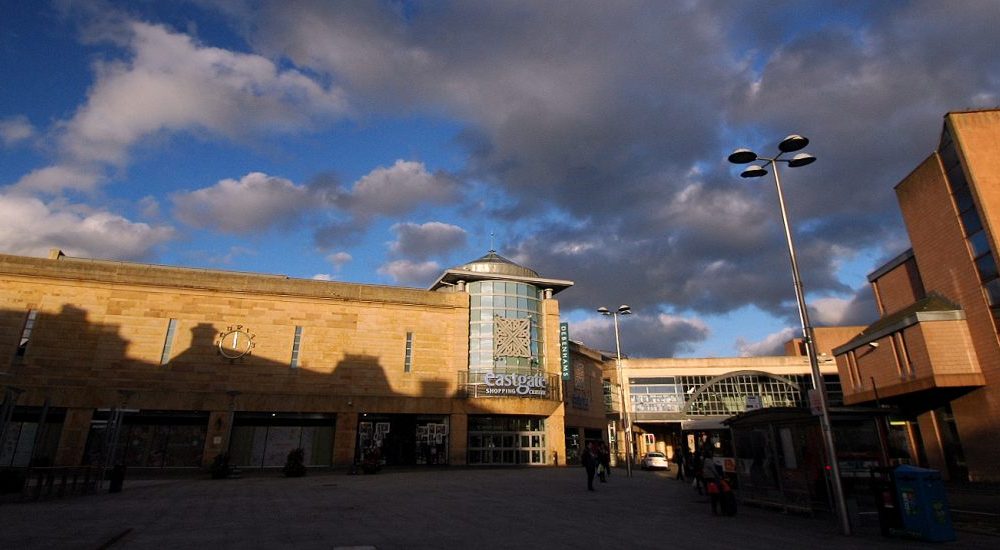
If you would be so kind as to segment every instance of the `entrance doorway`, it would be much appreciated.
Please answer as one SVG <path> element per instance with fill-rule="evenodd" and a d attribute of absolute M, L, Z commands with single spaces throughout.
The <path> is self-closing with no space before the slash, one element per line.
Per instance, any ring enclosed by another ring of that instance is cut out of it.
<path fill-rule="evenodd" d="M 469 416 L 468 465 L 542 465 L 547 464 L 544 417 L 495 416 Z"/>

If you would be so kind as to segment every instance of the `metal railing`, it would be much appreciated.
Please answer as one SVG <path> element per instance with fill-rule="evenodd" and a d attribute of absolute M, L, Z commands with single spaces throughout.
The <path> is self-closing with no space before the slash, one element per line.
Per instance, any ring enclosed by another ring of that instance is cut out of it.
<path fill-rule="evenodd" d="M 26 478 L 21 494 L 22 500 L 38 500 L 96 493 L 99 476 L 99 468 L 91 466 L 80 466 L 78 467 L 36 467 L 26 471 Z"/>

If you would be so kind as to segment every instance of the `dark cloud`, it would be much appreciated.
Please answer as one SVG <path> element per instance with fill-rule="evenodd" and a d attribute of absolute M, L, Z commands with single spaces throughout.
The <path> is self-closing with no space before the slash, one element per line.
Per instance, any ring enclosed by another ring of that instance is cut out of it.
<path fill-rule="evenodd" d="M 838 280 L 841 263 L 861 250 L 892 257 L 906 241 L 892 187 L 936 146 L 943 114 L 950 110 L 999 105 L 1000 60 L 993 47 L 1000 4 L 989 0 L 952 3 L 918 0 L 907 2 L 628 2 L 574 2 L 571 10 L 558 2 L 441 2 L 400 11 L 393 4 L 273 3 L 243 14 L 250 44 L 274 58 L 281 57 L 336 82 L 359 108 L 386 113 L 423 113 L 455 120 L 466 126 L 458 138 L 467 152 L 464 178 L 494 187 L 506 199 L 477 210 L 510 227 L 505 253 L 549 276 L 574 278 L 578 285 L 561 296 L 565 310 L 622 302 L 642 304 L 651 310 L 722 313 L 751 305 L 795 323 L 796 314 L 773 177 L 744 181 L 724 157 L 735 147 L 746 146 L 768 156 L 784 136 L 794 132 L 809 136 L 817 163 L 801 169 L 781 169 L 782 182 L 805 285 L 810 295 L 851 300 L 842 317 L 855 323 L 871 312 L 870 301 L 853 290 L 861 281 Z M 424 187 L 397 187 L 373 177 L 371 194 L 358 185 L 336 203 L 357 216 L 404 214 L 409 200 L 456 201 L 455 187 L 422 174 Z M 648 348 L 671 353 L 698 339 L 698 331 L 669 333 L 656 324 Z M 324 229 L 330 236 L 349 226 Z"/>
<path fill-rule="evenodd" d="M 634 314 L 619 317 L 619 337 L 623 356 L 636 357 L 671 357 L 691 350 L 693 345 L 706 339 L 709 333 L 709 328 L 696 319 L 689 319 L 663 314 Z M 581 341 L 590 347 L 607 351 L 614 354 L 616 350 L 613 319 L 609 317 L 601 317 L 595 314 L 593 318 L 580 322 L 571 324 L 570 333 L 573 340 Z"/>

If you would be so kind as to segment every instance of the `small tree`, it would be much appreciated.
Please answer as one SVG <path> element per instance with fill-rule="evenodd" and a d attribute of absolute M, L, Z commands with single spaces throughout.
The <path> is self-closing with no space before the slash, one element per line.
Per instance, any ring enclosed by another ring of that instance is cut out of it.
<path fill-rule="evenodd" d="M 304 464 L 304 449 L 298 448 L 289 452 L 285 465 L 282 470 L 286 477 L 301 477 L 306 475 L 306 468 Z"/>

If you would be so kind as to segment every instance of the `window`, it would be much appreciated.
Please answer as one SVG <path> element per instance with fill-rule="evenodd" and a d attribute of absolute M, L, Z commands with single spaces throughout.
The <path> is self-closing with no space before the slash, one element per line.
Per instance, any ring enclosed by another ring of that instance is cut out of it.
<path fill-rule="evenodd" d="M 170 319 L 168 325 L 160 360 L 160 365 L 167 365 L 169 361 L 171 353 L 172 345 L 177 326 L 177 319 Z"/>
<path fill-rule="evenodd" d="M 967 238 L 967 245 L 978 272 L 986 300 L 993 310 L 994 319 L 1000 318 L 998 299 L 1000 299 L 1000 288 L 997 283 L 1000 275 L 988 237 L 985 232 L 965 175 L 960 157 L 955 144 L 946 128 L 943 134 L 938 153 L 945 171 L 946 180 L 951 190 L 954 203 Z M 913 368 L 907 357 L 903 370 L 913 374 Z M 1000 332 L 1000 323 L 995 327 Z"/>
<path fill-rule="evenodd" d="M 299 361 L 300 347 L 302 335 L 302 326 L 296 326 L 294 332 L 292 354 L 290 364 L 290 368 L 295 369 L 299 367 Z"/>
<path fill-rule="evenodd" d="M 407 332 L 406 335 L 405 349 L 404 360 L 404 372 L 411 372 L 412 366 L 413 332 Z"/>
<path fill-rule="evenodd" d="M 37 318 L 38 310 L 32 309 L 27 312 L 24 324 L 22 329 L 21 336 L 16 352 L 15 357 L 19 359 L 24 357 L 26 354 L 28 346 Z"/>

